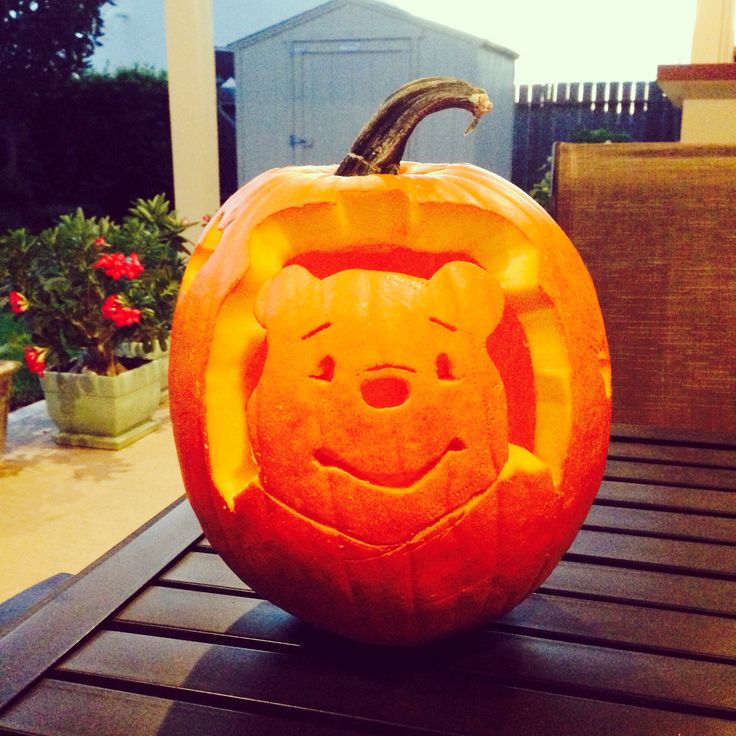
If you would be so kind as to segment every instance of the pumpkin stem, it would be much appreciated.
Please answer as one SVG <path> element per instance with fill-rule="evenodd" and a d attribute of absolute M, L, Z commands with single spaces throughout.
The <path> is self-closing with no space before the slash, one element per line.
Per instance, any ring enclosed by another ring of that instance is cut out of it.
<path fill-rule="evenodd" d="M 370 174 L 396 174 L 409 137 L 422 119 L 435 112 L 452 107 L 467 109 L 472 113 L 473 119 L 464 133 L 472 132 L 481 117 L 493 108 L 485 90 L 473 86 L 462 80 L 448 77 L 431 77 L 416 80 L 405 84 L 388 97 L 360 132 L 350 151 L 340 164 L 335 173 L 339 176 L 358 176 Z"/>

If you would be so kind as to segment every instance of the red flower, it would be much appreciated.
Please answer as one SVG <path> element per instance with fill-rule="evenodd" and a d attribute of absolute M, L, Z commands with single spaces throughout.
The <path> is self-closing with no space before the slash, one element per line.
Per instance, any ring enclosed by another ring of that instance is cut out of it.
<path fill-rule="evenodd" d="M 28 310 L 29 303 L 26 297 L 18 291 L 11 291 L 9 294 L 9 302 L 13 313 L 22 313 Z"/>
<path fill-rule="evenodd" d="M 140 322 L 141 310 L 130 307 L 124 298 L 118 294 L 114 294 L 107 297 L 103 303 L 101 310 L 104 317 L 110 320 L 118 327 L 128 326 Z"/>
<path fill-rule="evenodd" d="M 133 252 L 128 257 L 125 262 L 126 271 L 125 275 L 130 279 L 133 279 L 144 272 L 144 268 L 139 259 L 137 253 Z"/>
<path fill-rule="evenodd" d="M 119 252 L 102 255 L 93 265 L 94 268 L 102 269 L 105 274 L 115 280 L 125 277 L 132 280 L 145 271 L 136 253 L 132 253 L 127 257 Z"/>
<path fill-rule="evenodd" d="M 25 349 L 25 361 L 30 372 L 41 377 L 43 376 L 45 367 L 45 360 L 48 349 L 28 345 Z"/>
<path fill-rule="evenodd" d="M 94 241 L 94 245 L 98 247 L 99 248 L 105 247 L 108 245 L 104 237 L 100 236 Z"/>
<path fill-rule="evenodd" d="M 104 274 L 118 281 L 123 275 L 123 266 L 125 258 L 122 252 L 102 255 L 93 265 L 94 268 L 102 269 Z"/>

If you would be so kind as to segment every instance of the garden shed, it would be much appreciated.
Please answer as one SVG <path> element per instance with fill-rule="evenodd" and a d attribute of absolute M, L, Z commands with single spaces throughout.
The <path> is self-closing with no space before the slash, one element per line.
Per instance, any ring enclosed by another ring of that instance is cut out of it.
<path fill-rule="evenodd" d="M 427 76 L 457 76 L 486 89 L 495 107 L 471 136 L 463 137 L 470 115 L 462 110 L 444 110 L 421 123 L 407 147 L 404 158 L 430 162 L 463 161 L 483 166 L 509 179 L 511 173 L 514 103 L 514 64 L 517 54 L 491 42 L 415 16 L 376 0 L 332 0 L 229 45 L 234 54 L 236 89 L 238 176 L 241 184 L 272 166 L 337 163 L 345 155 L 359 130 L 389 93 L 409 80 Z"/>

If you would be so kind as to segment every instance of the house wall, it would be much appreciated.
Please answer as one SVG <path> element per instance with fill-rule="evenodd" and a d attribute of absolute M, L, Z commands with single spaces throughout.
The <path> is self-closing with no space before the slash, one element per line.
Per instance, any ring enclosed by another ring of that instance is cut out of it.
<path fill-rule="evenodd" d="M 441 75 L 456 76 L 488 89 L 495 108 L 469 137 L 463 136 L 470 114 L 460 110 L 444 110 L 421 123 L 411 141 L 404 158 L 425 161 L 470 161 L 510 178 L 513 129 L 513 56 L 481 45 L 478 40 L 421 23 L 402 13 L 385 12 L 357 4 L 314 15 L 279 33 L 266 34 L 233 45 L 237 88 L 238 170 L 240 184 L 269 168 L 293 164 L 336 163 L 344 156 L 356 134 L 385 97 L 403 83 L 417 77 Z M 297 145 L 289 145 L 293 135 Z"/>

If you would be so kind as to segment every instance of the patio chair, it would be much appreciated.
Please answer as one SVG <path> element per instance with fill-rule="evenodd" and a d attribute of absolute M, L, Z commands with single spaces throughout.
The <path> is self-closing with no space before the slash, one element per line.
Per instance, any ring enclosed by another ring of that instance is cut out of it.
<path fill-rule="evenodd" d="M 612 357 L 615 423 L 659 428 L 678 427 L 697 433 L 736 436 L 736 146 L 688 145 L 678 143 L 560 144 L 555 147 L 553 174 L 553 215 L 579 250 L 595 282 L 607 328 Z"/>

